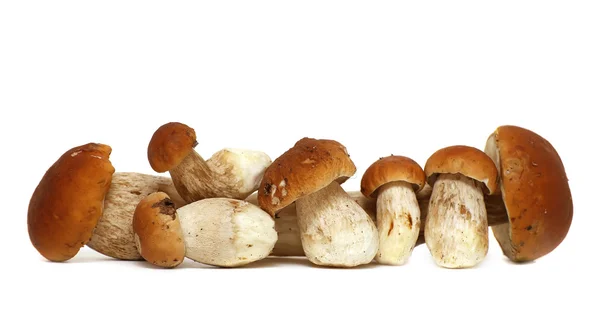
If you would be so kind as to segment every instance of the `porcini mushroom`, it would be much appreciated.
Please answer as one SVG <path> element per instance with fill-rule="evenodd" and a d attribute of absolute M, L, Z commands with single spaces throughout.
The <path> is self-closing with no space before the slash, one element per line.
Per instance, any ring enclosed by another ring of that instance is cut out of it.
<path fill-rule="evenodd" d="M 551 252 L 562 243 L 570 228 L 573 215 L 573 203 L 570 189 L 564 166 L 558 153 L 549 141 L 531 130 L 515 126 L 500 126 L 488 138 L 485 151 L 494 161 L 500 174 L 500 184 L 503 200 L 510 220 L 506 223 L 492 227 L 493 234 L 499 243 L 505 256 L 516 262 L 523 262 L 535 260 Z"/>
<path fill-rule="evenodd" d="M 165 192 L 177 208 L 186 204 L 178 194 L 170 178 L 166 177 L 132 172 L 115 172 L 112 177 L 112 182 L 104 200 L 103 212 L 93 232 L 91 239 L 87 244 L 87 246 L 102 254 L 118 259 L 127 260 L 139 260 L 143 259 L 136 247 L 132 225 L 134 211 L 142 199 L 155 192 Z"/>
<path fill-rule="evenodd" d="M 419 204 L 416 195 L 425 185 L 425 173 L 418 163 L 408 157 L 391 155 L 380 159 L 367 168 L 361 180 L 361 192 L 365 197 L 376 198 L 377 212 L 376 219 L 379 236 L 379 248 L 376 259 L 380 264 L 399 265 L 405 264 L 410 256 L 418 238 L 421 224 Z"/>
<path fill-rule="evenodd" d="M 483 152 L 475 148 L 467 146 L 451 146 L 437 151 L 426 161 L 425 170 L 428 183 L 433 186 L 425 227 L 425 241 L 435 261 L 439 266 L 447 268 L 466 268 L 475 266 L 484 259 L 488 251 L 488 223 L 484 199 L 484 191 L 488 194 L 492 194 L 496 191 L 498 174 L 495 164 L 490 157 Z"/>
<path fill-rule="evenodd" d="M 291 203 L 296 202 L 296 209 L 302 246 L 306 256 L 313 264 L 330 266 L 351 267 L 370 263 L 376 255 L 378 247 L 377 230 L 373 221 L 367 214 L 343 189 L 340 185 L 355 173 L 356 169 L 345 147 L 336 141 L 303 138 L 273 162 L 265 172 L 258 194 L 259 205 L 272 216 Z"/>
<path fill-rule="evenodd" d="M 158 192 L 151 194 L 140 201 L 134 212 L 132 226 L 138 251 L 145 260 L 157 266 L 164 267 L 175 267 L 182 263 L 185 257 L 186 248 L 183 239 L 183 235 L 180 223 L 176 212 L 177 208 L 166 193 Z"/>
<path fill-rule="evenodd" d="M 33 245 L 42 256 L 51 261 L 59 262 L 68 260 L 74 257 L 89 240 L 96 225 L 102 214 L 103 201 L 111 183 L 111 179 L 115 170 L 109 159 L 112 150 L 110 146 L 101 144 L 91 143 L 72 148 L 63 154 L 46 172 L 33 193 L 29 204 L 27 220 L 29 236 Z"/>
<path fill-rule="evenodd" d="M 274 227 L 274 220 L 265 212 L 257 206 L 241 200 L 222 198 L 209 198 L 186 205 L 176 210 L 181 223 L 186 249 L 186 257 L 198 262 L 210 265 L 225 267 L 235 267 L 249 264 L 267 257 L 271 252 L 277 240 L 277 233 Z"/>
<path fill-rule="evenodd" d="M 159 127 L 152 137 L 148 147 L 148 159 L 151 166 L 155 171 L 160 173 L 169 171 L 176 188 L 181 197 L 188 203 L 194 202 L 202 199 L 220 197 L 225 198 L 244 199 L 257 189 L 265 169 L 272 162 L 267 154 L 257 151 L 228 148 L 215 153 L 207 162 L 193 149 L 197 144 L 195 131 L 187 125 L 175 122 L 170 122 Z"/>

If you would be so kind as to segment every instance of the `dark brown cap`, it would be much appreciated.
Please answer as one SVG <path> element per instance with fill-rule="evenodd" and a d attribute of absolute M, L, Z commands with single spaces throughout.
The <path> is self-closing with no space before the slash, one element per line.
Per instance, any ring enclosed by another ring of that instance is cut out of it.
<path fill-rule="evenodd" d="M 356 168 L 344 146 L 337 141 L 329 140 L 321 140 L 309 138 L 303 138 L 273 162 L 265 172 L 260 186 L 258 190 L 258 201 L 261 208 L 273 216 L 276 212 L 292 203 L 302 196 L 311 194 L 325 187 L 335 181 L 341 184 L 356 172 Z"/>
<path fill-rule="evenodd" d="M 493 227 L 494 234 L 501 246 L 505 255 L 513 261 L 531 261 L 541 257 L 553 251 L 565 238 L 570 228 L 573 215 L 573 203 L 570 189 L 564 166 L 559 155 L 551 143 L 539 135 L 529 130 L 515 126 L 501 126 L 489 137 L 486 147 L 486 151 L 491 157 L 496 159 L 499 168 L 503 198 L 509 218 L 509 223 Z"/>
<path fill-rule="evenodd" d="M 184 124 L 175 122 L 171 122 L 163 125 L 156 130 L 152 137 L 147 150 L 148 159 L 151 166 L 156 172 L 165 172 L 170 170 L 180 164 L 183 159 L 191 153 L 197 144 L 195 130 Z"/>
<path fill-rule="evenodd" d="M 109 159 L 112 150 L 109 145 L 91 143 L 70 149 L 65 153 L 48 169 L 35 190 L 30 200 L 28 212 L 28 229 L 31 242 L 41 255 L 51 261 L 67 261 L 76 255 L 81 247 L 85 245 L 90 239 L 93 231 L 102 214 L 103 206 L 103 201 L 111 183 L 112 176 L 115 170 Z"/>
<path fill-rule="evenodd" d="M 402 156 L 393 155 L 387 157 L 381 158 L 372 164 L 365 172 L 361 181 L 361 192 L 366 197 L 377 198 L 377 190 L 382 186 L 388 183 L 398 181 L 403 181 L 413 185 L 415 192 L 421 191 L 425 184 L 425 174 L 420 165 L 410 158 Z"/>
<path fill-rule="evenodd" d="M 498 181 L 498 171 L 492 159 L 484 152 L 474 147 L 458 145 L 459 146 L 452 146 L 441 149 L 435 152 L 427 161 L 424 169 L 429 185 L 433 185 L 439 174 L 460 174 L 485 184 L 488 194 L 496 193 Z"/>
<path fill-rule="evenodd" d="M 147 261 L 155 265 L 163 267 L 175 267 L 182 263 L 185 257 L 185 245 L 183 239 L 183 234 L 179 220 L 177 216 L 176 207 L 167 194 L 160 192 L 152 194 L 141 200 L 134 211 L 133 220 L 133 231 L 135 235 L 136 244 L 141 256 Z"/>

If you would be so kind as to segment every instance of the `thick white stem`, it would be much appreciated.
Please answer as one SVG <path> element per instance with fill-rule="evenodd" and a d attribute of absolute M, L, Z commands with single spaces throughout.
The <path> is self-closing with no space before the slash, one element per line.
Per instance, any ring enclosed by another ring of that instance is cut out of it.
<path fill-rule="evenodd" d="M 425 225 L 425 241 L 436 263 L 440 266 L 448 268 L 468 268 L 476 265 L 484 259 L 488 251 L 488 224 L 483 193 L 480 186 L 476 181 L 461 175 L 441 174 L 434 184 L 429 206 L 429 211 Z"/>
<path fill-rule="evenodd" d="M 377 226 L 379 233 L 379 249 L 376 259 L 380 264 L 399 265 L 405 264 L 412 252 L 416 244 L 419 235 L 420 227 L 420 211 L 418 202 L 413 188 L 411 184 L 404 182 L 393 182 L 385 185 L 380 188 L 377 200 Z"/>
<path fill-rule="evenodd" d="M 313 263 L 319 265 L 343 267 L 352 267 L 372 262 L 378 250 L 378 242 L 377 229 L 372 219 L 341 187 L 337 182 L 333 182 L 328 186 L 314 193 L 301 198 L 296 203 L 297 209 L 298 223 L 303 249 L 308 259 Z"/>

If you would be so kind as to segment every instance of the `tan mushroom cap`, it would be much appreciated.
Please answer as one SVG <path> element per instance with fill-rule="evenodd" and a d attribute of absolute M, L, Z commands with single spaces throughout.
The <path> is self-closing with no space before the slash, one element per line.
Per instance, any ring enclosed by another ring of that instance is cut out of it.
<path fill-rule="evenodd" d="M 182 160 L 192 152 L 194 147 L 197 145 L 195 130 L 184 124 L 175 122 L 171 122 L 163 125 L 156 130 L 152 137 L 148 147 L 147 154 L 150 165 L 155 171 L 160 173 L 168 171 L 174 168 L 180 164 Z"/>
<path fill-rule="evenodd" d="M 425 174 L 420 165 L 410 158 L 396 155 L 392 155 L 380 159 L 373 163 L 364 173 L 361 182 L 361 192 L 366 197 L 376 198 L 378 189 L 382 186 L 388 183 L 398 181 L 403 181 L 413 185 L 415 192 L 419 192 L 425 185 Z"/>
<path fill-rule="evenodd" d="M 115 170 L 109 159 L 112 150 L 110 146 L 101 144 L 89 143 L 69 150 L 65 153 L 48 169 L 35 190 L 30 200 L 27 219 L 29 236 L 33 245 L 43 257 L 51 261 L 65 261 L 73 258 L 90 239 L 93 231 L 102 214 L 103 206 L 103 201 L 111 183 L 112 176 Z"/>
<path fill-rule="evenodd" d="M 458 145 L 444 148 L 437 151 L 427 160 L 424 171 L 427 177 L 427 181 L 432 187 L 439 174 L 460 174 L 478 181 L 486 185 L 488 195 L 496 192 L 498 183 L 498 172 L 494 162 L 486 153 L 476 148 L 468 146 Z"/>
<path fill-rule="evenodd" d="M 318 191 L 335 181 L 341 184 L 356 172 L 356 168 L 344 146 L 337 141 L 320 139 L 304 138 L 297 142 L 294 146 L 279 157 L 269 166 L 265 172 L 258 191 L 258 202 L 261 208 L 272 216 L 277 212 L 302 197 Z"/>
<path fill-rule="evenodd" d="M 183 240 L 183 232 L 178 218 L 175 204 L 170 199 L 168 195 L 162 192 L 157 192 L 150 195 L 140 201 L 135 210 L 133 217 L 133 229 L 135 236 L 137 246 L 141 256 L 147 261 L 155 265 L 163 267 L 175 267 L 182 263 L 185 257 L 185 244 Z"/>
<path fill-rule="evenodd" d="M 493 231 L 502 248 L 505 255 L 514 261 L 531 261 L 539 258 L 553 251 L 565 238 L 570 228 L 573 215 L 573 203 L 567 176 L 561 158 L 551 143 L 539 135 L 529 130 L 515 126 L 501 126 L 489 137 L 486 149 L 490 156 L 498 158 L 503 198 L 509 218 L 509 224 L 493 227 Z M 490 147 L 495 143 L 497 148 Z"/>

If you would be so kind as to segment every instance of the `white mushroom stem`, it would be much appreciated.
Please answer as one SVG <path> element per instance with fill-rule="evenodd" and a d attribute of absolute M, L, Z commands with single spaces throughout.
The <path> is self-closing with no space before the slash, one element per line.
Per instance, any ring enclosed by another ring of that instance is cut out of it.
<path fill-rule="evenodd" d="M 332 182 L 329 186 L 309 195 L 303 197 L 296 201 L 296 207 L 300 236 L 305 255 L 313 263 L 319 265 L 342 267 L 351 267 L 370 263 L 376 255 L 378 247 L 378 239 L 376 226 L 371 218 L 342 188 L 337 182 Z"/>
<path fill-rule="evenodd" d="M 305 256 L 304 251 L 302 247 L 296 212 L 296 204 L 293 203 L 278 213 L 275 219 L 275 227 L 279 237 L 271 255 L 276 256 Z M 486 202 L 488 224 L 491 226 L 499 225 L 507 222 L 507 214 L 500 195 L 485 196 Z M 416 195 L 419 204 L 421 223 L 419 233 L 419 237 L 416 243 L 417 246 L 424 243 L 424 226 L 429 204 L 429 200 L 431 192 L 431 187 L 427 187 Z M 349 191 L 348 194 L 357 204 L 361 206 L 374 221 L 376 221 L 376 200 L 364 197 L 360 191 Z M 256 193 L 245 199 L 250 203 L 258 205 Z"/>
<path fill-rule="evenodd" d="M 376 259 L 380 264 L 397 265 L 402 265 L 408 260 L 415 246 L 419 236 L 420 226 L 420 211 L 418 202 L 412 185 L 405 182 L 400 181 L 388 183 L 382 186 L 379 190 L 376 204 L 377 206 L 377 226 L 379 234 L 379 249 Z"/>
<path fill-rule="evenodd" d="M 461 175 L 441 174 L 434 183 L 429 205 L 429 210 L 425 225 L 425 241 L 435 261 L 439 266 L 447 268 L 468 268 L 476 265 L 484 259 L 488 251 L 488 223 L 484 198 L 480 184 L 474 180 Z"/>
<path fill-rule="evenodd" d="M 274 220 L 265 212 L 257 206 L 244 201 L 222 198 L 213 198 L 194 202 L 176 210 L 180 221 L 186 247 L 186 257 L 198 262 L 210 265 L 225 267 L 235 267 L 245 265 L 267 257 L 271 252 L 277 240 L 277 233 L 274 227 Z"/>
<path fill-rule="evenodd" d="M 186 202 L 190 203 L 207 198 L 223 198 L 244 199 L 258 188 L 265 170 L 271 163 L 270 157 L 265 153 L 251 150 L 233 149 L 223 149 L 213 155 L 207 162 L 194 150 L 177 166 L 169 171 L 176 188 L 180 195 Z"/>

